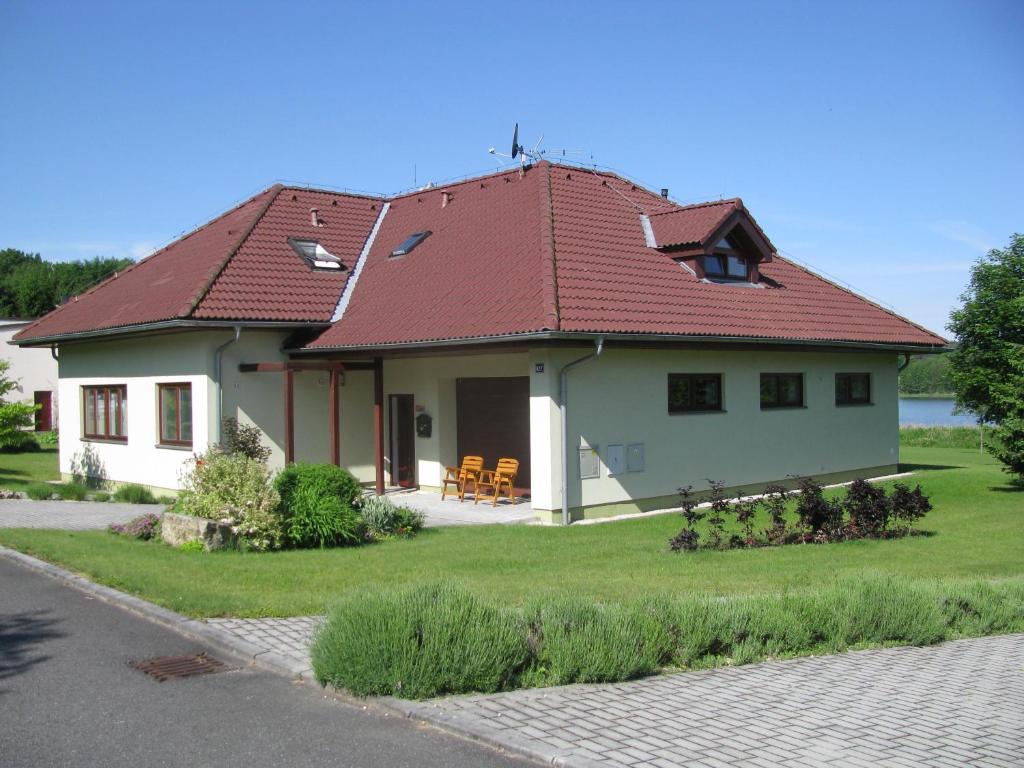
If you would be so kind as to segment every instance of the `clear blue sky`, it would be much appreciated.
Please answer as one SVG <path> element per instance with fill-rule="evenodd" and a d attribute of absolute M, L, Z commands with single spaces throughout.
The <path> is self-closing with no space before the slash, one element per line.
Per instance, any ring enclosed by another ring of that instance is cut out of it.
<path fill-rule="evenodd" d="M 527 145 L 544 133 L 547 147 L 582 148 L 590 158 L 686 202 L 740 195 L 780 250 L 845 282 L 941 332 L 977 257 L 1024 228 L 1024 2 L 527 3 L 298 3 L 70 3 L 5 0 L 0 9 L 0 246 L 41 252 L 46 259 L 143 254 L 278 179 L 388 193 L 420 183 L 494 169 L 487 147 L 509 145 L 512 124 L 518 120 Z"/>

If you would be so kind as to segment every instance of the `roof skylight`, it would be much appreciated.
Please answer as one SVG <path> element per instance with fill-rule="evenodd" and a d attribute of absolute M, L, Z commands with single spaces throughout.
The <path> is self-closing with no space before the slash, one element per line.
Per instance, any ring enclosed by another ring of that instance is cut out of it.
<path fill-rule="evenodd" d="M 329 252 L 317 241 L 292 238 L 288 238 L 289 245 L 305 260 L 316 269 L 339 270 L 344 268 L 340 259 Z"/>
<path fill-rule="evenodd" d="M 394 250 L 390 254 L 392 257 L 403 256 L 408 254 L 432 233 L 430 230 L 413 233 Z"/>

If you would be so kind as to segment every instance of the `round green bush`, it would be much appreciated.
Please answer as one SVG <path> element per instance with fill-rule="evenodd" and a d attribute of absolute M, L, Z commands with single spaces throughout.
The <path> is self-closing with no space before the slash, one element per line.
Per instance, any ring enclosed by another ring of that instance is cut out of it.
<path fill-rule="evenodd" d="M 285 468 L 275 477 L 274 485 L 279 495 L 283 529 L 288 542 L 295 547 L 319 547 L 357 544 L 363 540 L 363 522 L 353 503 L 361 494 L 361 485 L 348 471 L 331 464 L 296 464 Z"/>

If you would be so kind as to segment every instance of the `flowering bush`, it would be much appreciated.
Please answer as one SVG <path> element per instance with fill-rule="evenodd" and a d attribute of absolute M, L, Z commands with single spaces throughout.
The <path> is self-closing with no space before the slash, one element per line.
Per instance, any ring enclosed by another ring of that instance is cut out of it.
<path fill-rule="evenodd" d="M 396 506 L 389 498 L 382 496 L 370 496 L 362 499 L 359 510 L 364 526 L 367 540 L 377 541 L 393 537 L 412 537 L 424 526 L 424 515 L 416 509 Z"/>
<path fill-rule="evenodd" d="M 226 454 L 217 449 L 212 449 L 205 454 L 191 460 L 185 473 L 175 509 L 179 513 L 223 522 L 229 525 L 245 547 L 259 551 L 273 550 L 280 547 L 283 539 L 281 521 L 278 509 L 280 498 L 271 481 L 270 473 L 265 464 L 240 453 Z"/>
<path fill-rule="evenodd" d="M 108 532 L 115 534 L 143 540 L 149 540 L 160 537 L 161 516 L 151 513 L 147 513 L 122 524 L 116 523 L 109 525 Z"/>

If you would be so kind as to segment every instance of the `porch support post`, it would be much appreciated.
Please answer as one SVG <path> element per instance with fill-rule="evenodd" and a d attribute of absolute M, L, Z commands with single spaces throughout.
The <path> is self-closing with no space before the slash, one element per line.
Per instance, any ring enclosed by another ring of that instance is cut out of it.
<path fill-rule="evenodd" d="M 340 414 L 339 391 L 339 370 L 335 368 L 330 371 L 329 388 L 329 420 L 331 432 L 331 462 L 337 466 L 341 466 L 340 455 Z"/>
<path fill-rule="evenodd" d="M 284 440 L 285 462 L 286 466 L 294 463 L 294 371 L 287 368 L 284 372 L 284 399 L 285 403 L 284 426 L 285 433 Z"/>
<path fill-rule="evenodd" d="M 374 440 L 376 483 L 376 491 L 377 495 L 383 495 L 385 489 L 384 478 L 384 398 L 383 375 L 383 359 L 378 357 L 374 359 Z"/>

